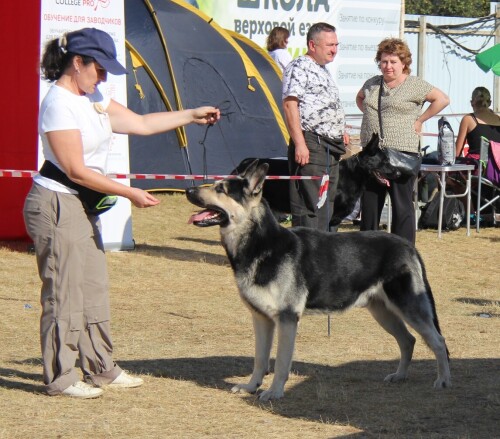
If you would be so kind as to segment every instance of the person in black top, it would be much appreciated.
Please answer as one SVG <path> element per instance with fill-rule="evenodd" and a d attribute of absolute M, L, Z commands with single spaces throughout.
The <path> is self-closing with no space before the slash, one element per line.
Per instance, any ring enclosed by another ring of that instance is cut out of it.
<path fill-rule="evenodd" d="M 464 116 L 461 121 L 456 141 L 456 156 L 461 157 L 466 142 L 470 146 L 466 156 L 479 159 L 480 148 L 481 144 L 481 137 L 485 137 L 489 140 L 500 142 L 500 117 L 489 108 L 491 104 L 491 96 L 489 90 L 484 87 L 478 87 L 473 90 L 471 101 L 473 112 Z"/>

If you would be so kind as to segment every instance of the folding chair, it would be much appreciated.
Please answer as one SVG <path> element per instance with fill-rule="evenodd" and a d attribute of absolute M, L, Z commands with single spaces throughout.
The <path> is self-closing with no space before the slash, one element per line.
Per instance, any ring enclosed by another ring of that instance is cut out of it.
<path fill-rule="evenodd" d="M 477 191 L 476 214 L 476 232 L 479 234 L 481 214 L 487 207 L 491 206 L 492 221 L 495 226 L 497 222 L 496 217 L 496 203 L 500 198 L 500 187 L 496 185 L 485 177 L 483 170 L 483 164 L 487 166 L 489 160 L 493 160 L 492 144 L 499 148 L 497 143 L 492 143 L 487 139 L 481 136 L 481 145 L 477 176 L 472 177 L 477 180 Z M 483 187 L 487 190 L 487 194 L 483 193 Z"/>

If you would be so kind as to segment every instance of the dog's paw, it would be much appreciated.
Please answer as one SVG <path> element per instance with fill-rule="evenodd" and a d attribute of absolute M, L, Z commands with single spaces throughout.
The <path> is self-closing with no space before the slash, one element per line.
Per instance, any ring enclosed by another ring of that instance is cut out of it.
<path fill-rule="evenodd" d="M 407 377 L 407 375 L 406 374 L 396 373 L 395 373 L 387 375 L 384 379 L 384 382 L 389 382 L 394 383 L 399 382 L 406 381 Z"/>
<path fill-rule="evenodd" d="M 252 394 L 256 393 L 257 390 L 259 386 L 258 385 L 248 384 L 238 384 L 234 386 L 233 386 L 231 390 L 232 393 L 248 393 Z"/>
<path fill-rule="evenodd" d="M 435 381 L 433 386 L 435 390 L 436 389 L 440 389 L 449 388 L 451 387 L 451 382 L 450 378 L 446 378 L 438 377 Z"/>
<path fill-rule="evenodd" d="M 275 400 L 283 398 L 284 394 L 284 390 L 283 389 L 279 390 L 274 390 L 271 388 L 267 390 L 262 392 L 259 396 L 259 400 L 262 402 L 270 401 L 271 400 Z"/>

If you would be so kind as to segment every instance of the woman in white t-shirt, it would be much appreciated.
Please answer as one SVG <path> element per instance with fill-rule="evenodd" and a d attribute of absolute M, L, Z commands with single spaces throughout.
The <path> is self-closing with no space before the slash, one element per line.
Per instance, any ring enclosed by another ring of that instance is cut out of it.
<path fill-rule="evenodd" d="M 110 333 L 110 315 L 107 271 L 98 213 L 113 205 L 117 196 L 127 197 L 136 207 L 152 207 L 160 201 L 144 190 L 124 185 L 105 176 L 107 158 L 113 133 L 148 135 L 164 132 L 190 123 L 213 124 L 220 118 L 219 110 L 210 106 L 174 112 L 163 112 L 139 115 L 100 93 L 97 86 L 107 80 L 107 73 L 118 75 L 128 73 L 116 58 L 116 50 L 112 37 L 105 32 L 94 28 L 84 28 L 47 42 L 41 64 L 43 78 L 53 83 L 40 107 L 38 128 L 46 161 L 40 170 L 25 201 L 24 216 L 27 231 L 34 242 L 40 277 L 42 281 L 41 297 L 42 311 L 40 326 L 44 381 L 48 395 L 63 395 L 85 399 L 101 396 L 103 386 L 120 387 L 137 387 L 143 384 L 142 379 L 127 374 L 112 360 L 113 346 Z M 79 378 L 74 366 L 78 356 L 85 381 Z"/>
<path fill-rule="evenodd" d="M 288 29 L 281 27 L 274 27 L 271 31 L 267 38 L 266 46 L 269 54 L 273 59 L 276 63 L 282 72 L 283 72 L 287 65 L 291 62 L 292 58 L 290 54 L 287 49 L 288 39 L 290 34 Z"/>

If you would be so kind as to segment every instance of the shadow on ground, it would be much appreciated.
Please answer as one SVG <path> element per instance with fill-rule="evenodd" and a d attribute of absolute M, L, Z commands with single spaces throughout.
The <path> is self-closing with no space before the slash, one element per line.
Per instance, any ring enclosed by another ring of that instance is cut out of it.
<path fill-rule="evenodd" d="M 383 377 L 396 369 L 397 361 L 361 361 L 348 363 L 335 367 L 294 361 L 292 369 L 293 378 L 286 387 L 284 399 L 270 403 L 262 403 L 262 407 L 277 415 L 316 422 L 346 424 L 364 431 L 358 435 L 347 436 L 353 438 L 397 437 L 402 438 L 426 437 L 435 438 L 489 438 L 498 437 L 500 405 L 500 359 L 458 359 L 451 362 L 453 387 L 445 390 L 434 390 L 432 386 L 436 373 L 435 361 L 428 360 L 412 362 L 409 381 L 398 384 L 383 383 Z M 147 374 L 155 377 L 191 381 L 202 387 L 228 393 L 228 397 L 244 399 L 250 405 L 260 405 L 255 395 L 230 395 L 230 389 L 235 383 L 248 381 L 254 360 L 249 357 L 216 356 L 214 357 L 121 361 L 120 366 L 134 373 Z M 21 382 L 26 379 L 42 382 L 41 374 L 27 374 L 13 367 L 0 369 L 0 388 L 13 389 L 38 393 L 43 391 L 42 386 Z M 32 364 L 40 359 L 27 359 L 17 365 Z M 272 375 L 266 381 L 263 388 L 268 388 Z"/>
<path fill-rule="evenodd" d="M 498 437 L 500 405 L 500 359 L 458 359 L 451 362 L 453 387 L 445 390 L 434 390 L 432 385 L 436 375 L 436 361 L 415 361 L 411 364 L 409 381 L 398 384 L 383 383 L 383 377 L 397 369 L 397 362 L 379 361 L 365 361 L 353 362 L 335 367 L 299 362 L 293 362 L 292 372 L 303 379 L 299 384 L 286 386 L 284 400 L 261 404 L 277 415 L 320 422 L 344 423 L 366 431 L 360 437 L 463 437 L 471 438 Z M 254 359 L 246 357 L 208 357 L 204 358 L 181 358 L 128 362 L 124 367 L 137 372 L 150 374 L 154 376 L 191 381 L 202 387 L 208 387 L 228 392 L 235 383 L 248 381 Z M 255 395 L 243 396 L 249 404 L 259 404 Z M 263 387 L 269 386 L 271 375 Z"/>
<path fill-rule="evenodd" d="M 229 265 L 228 258 L 224 255 L 218 255 L 213 253 L 195 250 L 185 249 L 181 249 L 177 247 L 160 246 L 147 244 L 138 244 L 135 249 L 136 253 L 144 254 L 149 256 L 160 257 L 171 260 L 192 262 L 197 261 L 202 261 L 209 264 L 216 265 Z"/>

